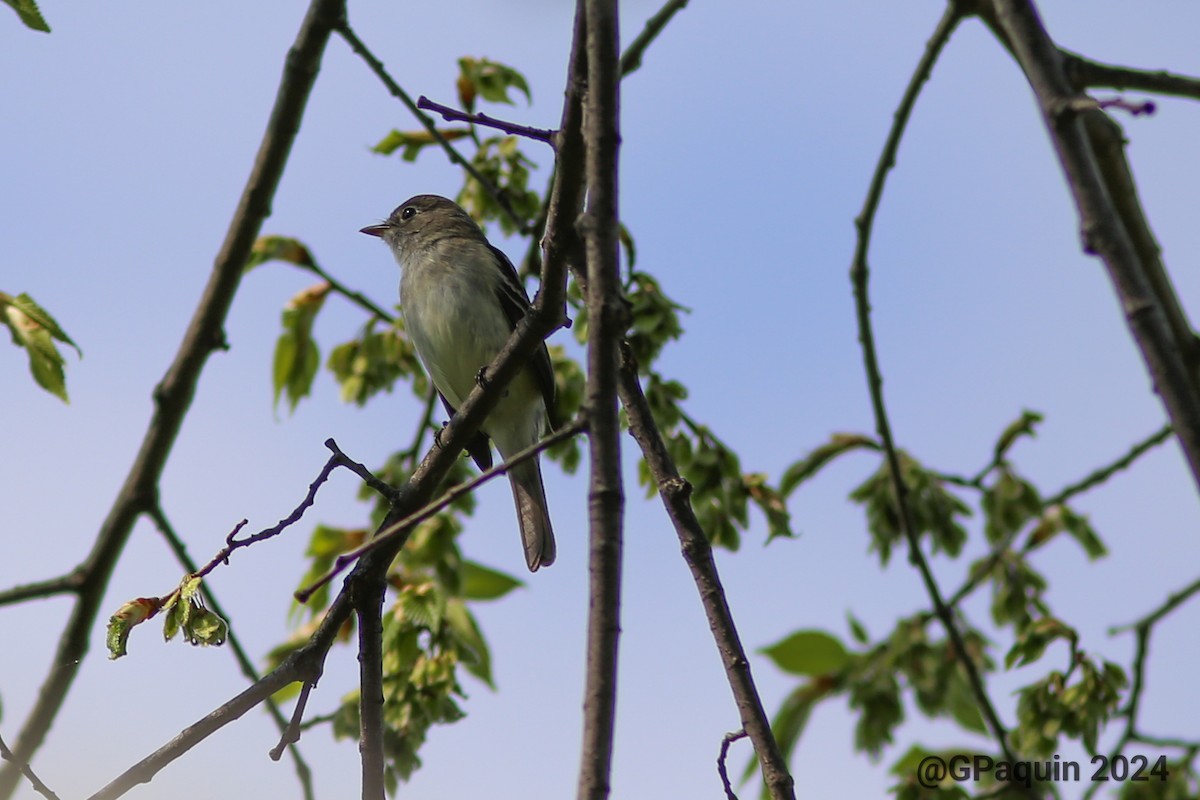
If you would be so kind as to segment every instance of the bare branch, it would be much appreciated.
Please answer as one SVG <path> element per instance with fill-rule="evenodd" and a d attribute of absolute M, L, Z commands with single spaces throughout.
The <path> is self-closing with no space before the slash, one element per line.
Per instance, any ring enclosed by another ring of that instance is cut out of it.
<path fill-rule="evenodd" d="M 162 470 L 195 394 L 199 378 L 210 354 L 223 343 L 222 329 L 252 246 L 270 207 L 316 77 L 326 42 L 344 11 L 343 0 L 313 0 L 290 52 L 258 154 L 203 294 L 172 365 L 154 392 L 155 410 L 137 456 L 81 570 L 87 576 L 62 634 L 48 675 L 12 749 L 19 759 L 28 761 L 41 744 L 82 664 L 111 574 L 139 515 L 151 505 Z M 8 763 L 0 772 L 0 800 L 11 797 L 21 772 Z"/>
<path fill-rule="evenodd" d="M 85 572 L 78 568 L 71 572 L 54 578 L 25 584 L 18 585 L 8 590 L 0 591 L 0 606 L 18 603 L 33 599 L 41 599 L 63 594 L 73 594 L 79 592 L 83 586 L 86 578 Z"/>
<path fill-rule="evenodd" d="M 1009 760 L 1013 757 L 1007 741 L 1007 733 L 987 695 L 978 667 L 966 648 L 951 607 L 946 603 L 921 550 L 907 497 L 908 489 L 904 481 L 883 397 L 882 380 L 870 317 L 868 254 L 873 224 L 888 173 L 894 165 L 899 144 L 916 101 L 939 56 L 963 16 L 958 3 L 951 2 L 933 33 L 904 93 L 872 178 L 862 212 L 855 221 L 858 234 L 851 270 L 860 342 L 876 426 L 887 462 L 900 523 L 909 547 L 910 559 L 920 574 L 935 611 L 954 647 L 956 656 L 966 675 L 975 700 L 995 739 Z"/>
<path fill-rule="evenodd" d="M 1080 91 L 1090 87 L 1106 87 L 1122 90 L 1135 90 L 1196 99 L 1200 99 L 1200 78 L 1173 73 L 1164 70 L 1152 71 L 1098 62 L 1069 51 L 1062 50 L 1064 58 L 1063 67 L 1072 86 Z"/>
<path fill-rule="evenodd" d="M 991 0 L 996 25 L 1031 84 L 1078 210 L 1085 252 L 1099 255 L 1106 266 L 1132 336 L 1140 350 L 1155 387 L 1167 411 L 1196 483 L 1200 488 L 1200 383 L 1196 371 L 1197 344 L 1159 259 L 1156 246 L 1141 213 L 1136 191 L 1124 167 L 1119 131 L 1111 120 L 1099 110 L 1079 111 L 1072 107 L 1079 97 L 1068 80 L 1063 67 L 1064 57 L 1044 28 L 1034 6 L 1029 0 Z"/>
<path fill-rule="evenodd" d="M 283 751 L 299 741 L 301 732 L 305 727 L 303 717 L 312 689 L 316 687 L 314 683 L 304 682 L 294 707 L 292 717 L 281 730 L 281 739 L 269 753 L 269 757 L 274 761 L 278 761 L 281 757 Z M 273 700 L 267 700 L 269 704 L 274 705 Z M 294 747 L 290 750 L 295 754 L 296 750 Z"/>
<path fill-rule="evenodd" d="M 417 104 L 418 108 L 432 111 L 439 114 L 447 121 L 463 121 L 481 126 L 495 128 L 511 135 L 521 136 L 553 145 L 555 137 L 555 131 L 516 124 L 494 118 L 482 113 L 467 113 L 432 101 L 423 95 L 418 98 Z"/>
<path fill-rule="evenodd" d="M 643 30 L 631 43 L 622 55 L 620 61 L 620 76 L 623 78 L 640 68 L 645 51 L 653 42 L 670 21 L 674 15 L 687 6 L 689 0 L 668 0 L 658 12 L 648 19 Z"/>
<path fill-rule="evenodd" d="M 40 779 L 29 764 L 22 760 L 17 758 L 8 747 L 4 740 L 0 736 L 0 759 L 9 762 L 19 769 L 21 773 L 25 776 L 36 791 L 48 800 L 60 800 L 56 794 Z"/>
<path fill-rule="evenodd" d="M 620 142 L 618 12 L 616 0 L 585 0 L 576 10 L 585 14 L 587 82 L 583 133 L 588 207 L 577 223 L 586 254 L 587 286 L 585 296 L 589 315 L 585 401 L 590 423 L 589 538 L 589 603 L 582 753 L 577 795 L 580 800 L 603 800 L 609 793 L 616 705 L 624 498 L 621 476 L 620 429 L 617 398 L 618 348 L 628 324 L 628 312 L 620 296 L 618 224 L 618 158 Z"/>
<path fill-rule="evenodd" d="M 623 347 L 620 377 L 620 397 L 629 419 L 630 432 L 638 443 L 678 536 L 684 558 L 691 572 L 718 649 L 743 726 L 753 745 L 762 770 L 764 784 L 773 800 L 789 800 L 794 797 L 794 782 L 773 733 L 750 669 L 750 663 L 740 639 L 717 569 L 709 540 L 696 517 L 690 501 L 692 487 L 680 475 L 657 426 L 639 381 L 632 353 L 627 344 Z"/>
<path fill-rule="evenodd" d="M 1118 472 L 1130 467 L 1138 457 L 1169 439 L 1173 431 L 1172 426 L 1168 423 L 1154 433 L 1132 446 L 1128 452 L 1113 462 L 1092 472 L 1080 480 L 1065 487 L 1044 501 L 1044 506 L 1048 507 L 1064 503 L 1072 498 L 1105 482 Z"/>

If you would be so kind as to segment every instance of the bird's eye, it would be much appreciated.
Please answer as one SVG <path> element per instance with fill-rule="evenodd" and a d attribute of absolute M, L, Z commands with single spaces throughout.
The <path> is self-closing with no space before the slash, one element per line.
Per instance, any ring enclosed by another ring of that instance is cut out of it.
<path fill-rule="evenodd" d="M 415 208 L 410 206 L 405 208 L 401 211 L 400 216 L 401 220 L 407 220 L 412 218 L 417 213 Z"/>

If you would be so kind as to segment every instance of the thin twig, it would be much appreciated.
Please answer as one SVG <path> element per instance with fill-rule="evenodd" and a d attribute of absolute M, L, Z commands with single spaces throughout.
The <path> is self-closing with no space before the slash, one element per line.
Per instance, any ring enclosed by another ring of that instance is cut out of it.
<path fill-rule="evenodd" d="M 435 102 L 422 95 L 417 99 L 417 108 L 432 111 L 439 114 L 447 121 L 464 121 L 469 123 L 500 130 L 511 135 L 521 136 L 546 143 L 553 146 L 556 132 L 552 130 L 536 128 L 518 124 L 494 118 L 482 113 L 467 113 Z"/>
<path fill-rule="evenodd" d="M 678 12 L 687 6 L 689 0 L 668 0 L 661 9 L 648 19 L 643 29 L 621 55 L 619 69 L 622 78 L 630 74 L 640 68 L 645 51 L 654 41 L 674 16 Z"/>
<path fill-rule="evenodd" d="M 311 583 L 295 592 L 294 596 L 299 603 L 306 603 L 313 594 L 352 564 L 371 551 L 393 544 L 395 539 L 406 536 L 411 528 L 441 511 L 460 497 L 469 493 L 499 475 L 504 474 L 514 466 L 537 456 L 543 451 L 584 431 L 588 427 L 586 417 L 581 416 L 538 442 L 516 453 L 512 458 L 481 473 L 473 479 L 453 487 L 436 500 L 414 512 L 380 529 L 375 535 L 360 546 L 339 555 L 329 569 Z"/>
<path fill-rule="evenodd" d="M 870 318 L 868 254 L 873 224 L 888 173 L 894 165 L 899 145 L 916 101 L 939 56 L 963 16 L 958 3 L 951 1 L 933 33 L 903 96 L 873 175 L 862 212 L 855 220 L 858 236 L 851 271 L 858 327 L 869 391 L 878 434 L 884 449 L 901 527 L 909 546 L 910 559 L 917 569 L 937 615 L 954 647 L 956 656 L 966 675 L 974 698 L 995 739 L 1009 760 L 1013 758 L 1007 739 L 1007 733 L 986 691 L 978 666 L 967 649 L 951 608 L 945 601 L 920 547 L 907 498 L 908 489 L 904 481 L 883 397 L 882 378 Z"/>
<path fill-rule="evenodd" d="M 229 623 L 227 641 L 244 676 L 252 683 L 260 680 L 261 676 L 241 642 L 228 612 L 219 602 L 208 583 L 201 585 L 201 592 L 205 603 L 217 616 Z M 188 575 L 197 573 L 199 568 L 188 552 L 184 543 L 171 524 L 160 504 L 156 502 L 147 512 L 161 535 Z M 297 748 L 291 748 L 291 754 L 296 772 L 306 800 L 314 800 L 311 769 Z M 266 702 L 267 710 L 281 732 L 286 733 L 289 723 L 273 698 L 268 698 Z"/>
<path fill-rule="evenodd" d="M 1133 675 L 1127 702 L 1119 714 L 1125 718 L 1125 724 L 1121 734 L 1108 756 L 1110 762 L 1120 755 L 1130 742 L 1142 742 L 1158 746 L 1173 746 L 1186 747 L 1197 746 L 1197 743 L 1180 740 L 1166 741 L 1140 735 L 1137 730 L 1139 709 L 1145 684 L 1146 661 L 1148 656 L 1150 639 L 1155 626 L 1176 609 L 1200 592 L 1200 578 L 1182 589 L 1169 595 L 1162 604 L 1135 622 L 1110 629 L 1110 635 L 1130 630 L 1135 632 L 1135 653 L 1133 659 Z M 1083 797 L 1091 797 L 1095 793 L 1090 787 Z"/>
<path fill-rule="evenodd" d="M 717 762 L 717 768 L 727 800 L 738 800 L 737 796 L 732 787 L 727 770 L 727 757 L 730 746 L 733 742 L 748 737 L 745 729 L 728 733 L 723 737 Z"/>
<path fill-rule="evenodd" d="M 390 75 L 383 64 L 366 46 L 349 25 L 348 21 L 343 18 L 338 25 L 337 32 L 364 61 L 371 70 L 381 81 L 392 95 L 401 101 L 417 119 L 430 135 L 445 151 L 451 162 L 461 166 L 497 203 L 517 228 L 524 233 L 526 224 L 513 208 L 506 195 L 502 192 L 463 156 L 458 151 L 437 128 L 432 119 L 420 110 L 409 95 Z"/>
<path fill-rule="evenodd" d="M 344 11 L 344 0 L 312 0 L 284 67 L 275 102 L 254 163 L 207 284 L 175 358 L 154 393 L 155 410 L 135 460 L 81 568 L 87 577 L 59 641 L 49 672 L 12 748 L 19 758 L 27 761 L 43 742 L 81 666 L 113 570 L 140 514 L 147 509 L 194 396 L 206 360 L 223 341 L 222 330 L 252 247 L 267 215 L 300 125 L 328 38 Z M 0 772 L 0 800 L 10 798 L 21 775 L 17 769 L 7 764 Z"/>
<path fill-rule="evenodd" d="M 269 753 L 269 757 L 274 761 L 279 761 L 283 751 L 300 740 L 301 732 L 304 728 L 303 714 L 312 690 L 316 685 L 307 681 L 302 684 L 301 690 L 289 721 L 282 727 L 280 740 L 277 744 Z M 296 752 L 294 746 L 291 751 Z M 273 704 L 272 700 L 266 701 Z"/>
<path fill-rule="evenodd" d="M 68 573 L 54 578 L 18 585 L 8 590 L 0 591 L 0 606 L 19 603 L 33 599 L 42 599 L 62 594 L 70 594 L 77 593 L 83 586 L 86 576 L 82 570 L 78 568 Z"/>
<path fill-rule="evenodd" d="M 36 791 L 48 800 L 60 800 L 56 794 L 40 779 L 29 764 L 23 760 L 16 757 L 8 747 L 1 735 L 0 737 L 0 759 L 9 762 L 19 769 L 21 773 L 25 776 Z"/>
<path fill-rule="evenodd" d="M 1065 503 L 1070 499 L 1105 482 L 1118 472 L 1127 468 L 1140 456 L 1169 438 L 1173 428 L 1168 424 L 1159 430 L 1132 446 L 1129 451 L 1111 463 L 1094 471 L 1080 480 L 1065 487 L 1042 502 L 1042 511 Z M 1019 528 L 1011 532 L 994 545 L 979 567 L 971 570 L 968 576 L 946 603 L 955 608 L 969 595 L 982 585 L 994 566 L 1011 548 L 1022 532 Z M 1032 547 L 1030 542 L 1021 552 L 1028 552 Z M 973 487 L 982 490 L 982 486 L 971 483 Z"/>
<path fill-rule="evenodd" d="M 1072 85 L 1079 90 L 1091 87 L 1106 87 L 1122 90 L 1136 90 L 1196 99 L 1200 99 L 1200 78 L 1173 73 L 1164 70 L 1152 71 L 1102 63 L 1084 57 L 1078 54 L 1063 50 L 1065 72 Z"/>
<path fill-rule="evenodd" d="M 1154 433 L 1132 446 L 1127 453 L 1110 464 L 1094 471 L 1080 480 L 1065 487 L 1044 501 L 1046 507 L 1064 503 L 1075 496 L 1102 484 L 1118 472 L 1127 468 L 1143 454 L 1166 441 L 1174 430 L 1169 422 Z"/>
<path fill-rule="evenodd" d="M 363 294 L 355 290 L 350 289 L 313 261 L 299 266 L 302 268 L 313 273 L 328 283 L 331 289 L 383 321 L 390 324 L 395 321 L 395 317 L 382 309 Z"/>

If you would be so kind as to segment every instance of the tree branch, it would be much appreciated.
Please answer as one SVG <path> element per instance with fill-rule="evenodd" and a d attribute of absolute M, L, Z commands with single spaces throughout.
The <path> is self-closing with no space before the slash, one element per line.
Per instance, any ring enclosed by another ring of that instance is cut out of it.
<path fill-rule="evenodd" d="M 894 165 L 898 148 L 915 103 L 939 56 L 963 16 L 958 3 L 950 2 L 931 37 L 903 96 L 873 175 L 862 212 L 855 220 L 858 235 L 851 271 L 859 333 L 870 396 L 877 429 L 887 462 L 900 524 L 909 546 L 910 559 L 919 572 L 937 615 L 954 647 L 956 656 L 966 675 L 979 710 L 1008 760 L 1013 758 L 1007 739 L 1007 733 L 987 695 L 978 667 L 966 647 L 951 608 L 945 601 L 922 552 L 907 498 L 908 489 L 904 481 L 883 397 L 882 380 L 870 317 L 868 253 L 873 225 L 888 172 Z"/>
<path fill-rule="evenodd" d="M 1128 328 L 1140 350 L 1155 387 L 1167 411 L 1196 483 L 1200 489 L 1200 383 L 1197 379 L 1197 343 L 1159 258 L 1158 250 L 1144 218 L 1123 154 L 1119 128 L 1100 110 L 1076 111 L 1072 104 L 1079 98 L 1065 75 L 1064 56 L 1046 32 L 1030 0 L 990 0 L 995 24 L 1031 84 L 1079 214 L 1084 251 L 1102 257 L 1122 308 Z"/>
<path fill-rule="evenodd" d="M 42 599 L 62 594 L 76 594 L 84 587 L 86 575 L 81 568 L 77 568 L 71 572 L 54 578 L 18 585 L 8 590 L 0 591 L 0 606 L 19 603 L 33 599 Z"/>
<path fill-rule="evenodd" d="M 623 347 L 620 377 L 620 397 L 629 419 L 630 432 L 638 442 L 664 505 L 679 538 L 683 556 L 691 572 L 718 649 L 743 726 L 753 745 L 762 770 L 764 785 L 774 800 L 789 800 L 794 797 L 794 782 L 771 729 L 769 720 L 755 685 L 750 666 L 721 583 L 709 540 L 696 517 L 691 504 L 691 485 L 681 477 L 661 435 L 639 381 L 637 366 L 627 344 Z"/>
<path fill-rule="evenodd" d="M 1063 67 L 1067 77 L 1073 87 L 1079 91 L 1091 87 L 1108 87 L 1120 90 L 1135 90 L 1195 99 L 1200 99 L 1200 78 L 1173 73 L 1164 70 L 1152 71 L 1102 63 L 1069 51 L 1061 50 L 1064 57 Z"/>
<path fill-rule="evenodd" d="M 110 576 L 140 513 L 149 508 L 166 461 L 192 401 L 201 372 L 210 354 L 223 343 L 222 329 L 252 245 L 270 208 L 316 76 L 328 37 L 344 11 L 343 0 L 313 0 L 287 59 L 272 112 L 251 172 L 202 297 L 174 361 L 154 393 L 155 410 L 134 463 L 98 533 L 91 552 L 80 568 L 86 578 L 62 635 L 48 675 L 12 749 L 19 759 L 28 761 L 41 744 L 82 664 Z M 21 773 L 10 764 L 0 770 L 0 800 L 11 797 Z"/>
<path fill-rule="evenodd" d="M 59 800 L 58 796 L 43 782 L 28 763 L 18 759 L 8 747 L 4 740 L 0 736 L 0 759 L 13 764 L 27 778 L 34 790 L 49 800 Z"/>
<path fill-rule="evenodd" d="M 623 78 L 641 67 L 644 53 L 670 21 L 674 15 L 687 6 L 689 0 L 668 0 L 661 9 L 648 19 L 642 31 L 630 44 L 620 58 L 620 76 Z"/>
<path fill-rule="evenodd" d="M 618 224 L 618 165 L 620 136 L 618 15 L 617 0 L 584 0 L 582 8 L 586 21 L 587 86 L 583 132 L 588 207 L 577 223 L 585 251 L 588 282 L 585 296 L 589 317 L 587 344 L 587 380 L 584 405 L 589 415 L 590 470 L 589 493 L 589 603 L 583 741 L 577 797 L 581 800 L 603 800 L 609 793 L 616 705 L 624 496 L 621 478 L 620 429 L 617 396 L 618 347 L 628 324 L 628 313 L 620 296 Z"/>
<path fill-rule="evenodd" d="M 439 114 L 447 121 L 463 121 L 473 124 L 497 129 L 511 135 L 521 136 L 553 145 L 556 131 L 537 128 L 509 122 L 491 117 L 482 113 L 467 113 L 435 102 L 422 95 L 417 99 L 417 108 L 432 111 Z"/>

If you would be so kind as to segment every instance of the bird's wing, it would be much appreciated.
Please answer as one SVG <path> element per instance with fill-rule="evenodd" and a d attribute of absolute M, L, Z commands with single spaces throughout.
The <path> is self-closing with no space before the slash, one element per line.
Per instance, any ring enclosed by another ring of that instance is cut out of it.
<path fill-rule="evenodd" d="M 499 249 L 489 244 L 490 249 L 494 255 L 497 268 L 502 278 L 496 285 L 497 298 L 513 330 L 531 308 L 531 304 L 519 279 L 517 271 L 506 255 Z M 555 382 L 553 368 L 546 345 L 543 341 L 534 355 L 532 364 L 536 381 L 542 394 L 546 409 L 548 427 L 552 430 L 558 426 L 555 402 Z"/>

